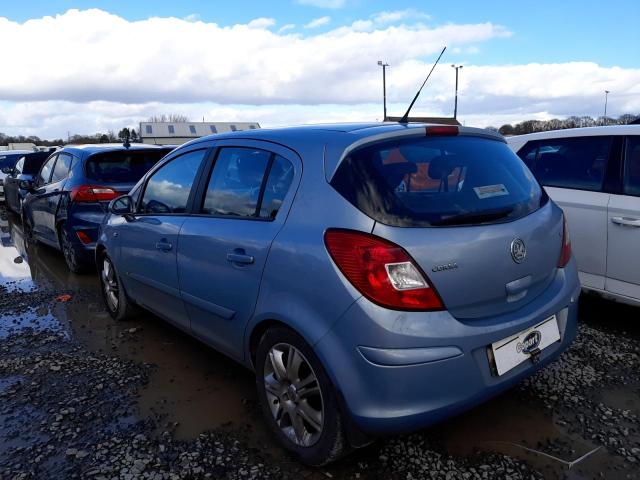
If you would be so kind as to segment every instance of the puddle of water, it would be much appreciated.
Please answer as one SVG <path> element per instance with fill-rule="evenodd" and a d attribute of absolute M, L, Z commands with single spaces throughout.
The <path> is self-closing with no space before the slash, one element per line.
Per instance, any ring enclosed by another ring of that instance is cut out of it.
<path fill-rule="evenodd" d="M 8 389 L 22 381 L 24 377 L 18 375 L 14 375 L 8 377 L 0 378 L 0 395 L 2 395 Z"/>
<path fill-rule="evenodd" d="M 62 323 L 47 308 L 46 313 L 38 309 L 15 315 L 0 315 L 0 339 L 6 338 L 10 334 L 15 333 L 21 330 L 31 329 L 35 331 L 45 331 L 60 332 L 66 329 Z"/>
<path fill-rule="evenodd" d="M 11 225 L 6 217 L 3 215 L 4 218 L 0 219 L 0 230 L 3 230 L 0 234 L 1 243 L 0 254 L 0 285 L 4 286 L 10 291 L 17 290 L 30 291 L 35 289 L 36 287 L 32 280 L 29 264 L 25 261 L 16 245 L 14 238 L 11 233 Z"/>
<path fill-rule="evenodd" d="M 600 392 L 600 402 L 601 402 L 610 407 L 621 410 L 629 410 L 635 415 L 640 416 L 640 391 L 637 387 L 634 389 L 628 387 L 620 387 L 608 388 Z"/>
<path fill-rule="evenodd" d="M 611 456 L 606 449 L 602 448 L 571 468 L 565 463 L 553 459 L 539 453 L 528 451 L 524 447 L 554 456 L 565 462 L 571 462 L 592 451 L 599 446 L 570 432 L 555 422 L 554 415 L 546 410 L 523 402 L 515 391 L 510 391 L 472 410 L 441 425 L 440 429 L 448 452 L 454 455 L 469 455 L 475 452 L 495 452 L 505 454 L 524 461 L 542 473 L 548 479 L 568 479 L 579 480 L 599 477 L 600 472 L 606 472 L 605 479 L 627 478 L 616 469 L 624 464 L 621 459 Z M 562 453 L 555 451 L 551 446 L 561 447 Z"/>

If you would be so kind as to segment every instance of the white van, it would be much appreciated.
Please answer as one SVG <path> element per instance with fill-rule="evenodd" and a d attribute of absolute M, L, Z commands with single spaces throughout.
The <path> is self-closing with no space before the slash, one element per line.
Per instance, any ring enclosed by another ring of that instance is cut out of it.
<path fill-rule="evenodd" d="M 624 125 L 558 130 L 511 137 L 507 139 L 510 146 L 525 162 L 553 200 L 566 212 L 574 253 L 578 263 L 580 278 L 583 288 L 622 302 L 640 306 L 640 125 Z"/>

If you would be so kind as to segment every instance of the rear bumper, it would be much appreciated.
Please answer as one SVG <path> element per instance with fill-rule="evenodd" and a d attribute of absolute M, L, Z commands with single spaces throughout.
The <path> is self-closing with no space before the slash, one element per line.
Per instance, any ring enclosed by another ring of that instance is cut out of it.
<path fill-rule="evenodd" d="M 509 388 L 554 360 L 567 348 L 576 335 L 577 303 L 580 291 L 575 263 L 573 259 L 566 268 L 558 270 L 554 280 L 545 292 L 532 302 L 515 312 L 491 318 L 460 322 L 447 312 L 401 312 L 386 310 L 362 299 L 353 304 L 327 335 L 315 345 L 315 350 L 344 399 L 345 408 L 356 426 L 365 433 L 376 435 L 413 431 L 437 422 L 476 405 Z M 553 314 L 557 315 L 562 340 L 542 350 L 537 364 L 527 360 L 498 378 L 492 374 L 486 348 L 492 343 L 531 327 Z"/>

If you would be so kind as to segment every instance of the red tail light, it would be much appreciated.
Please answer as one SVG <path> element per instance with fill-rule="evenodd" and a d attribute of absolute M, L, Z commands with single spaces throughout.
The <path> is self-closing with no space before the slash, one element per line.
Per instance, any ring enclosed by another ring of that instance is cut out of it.
<path fill-rule="evenodd" d="M 71 192 L 71 200 L 74 202 L 89 202 L 110 201 L 120 196 L 120 193 L 109 187 L 90 185 L 81 185 L 83 186 L 74 187 Z"/>
<path fill-rule="evenodd" d="M 88 244 L 92 243 L 92 240 L 90 236 L 86 233 L 82 231 L 77 231 L 76 234 L 80 241 L 84 244 Z"/>
<path fill-rule="evenodd" d="M 459 129 L 457 126 L 445 125 L 440 126 L 430 126 L 426 127 L 426 134 L 430 136 L 457 136 L 459 133 Z"/>
<path fill-rule="evenodd" d="M 558 262 L 558 268 L 564 268 L 568 263 L 571 257 L 572 250 L 568 227 L 566 217 L 563 217 L 563 229 L 562 244 L 560 256 Z"/>
<path fill-rule="evenodd" d="M 331 257 L 340 270 L 356 289 L 370 300 L 384 307 L 397 310 L 427 311 L 442 310 L 444 306 L 438 294 L 430 284 L 427 278 L 406 251 L 397 245 L 373 235 L 354 231 L 331 229 L 325 233 L 325 245 Z"/>

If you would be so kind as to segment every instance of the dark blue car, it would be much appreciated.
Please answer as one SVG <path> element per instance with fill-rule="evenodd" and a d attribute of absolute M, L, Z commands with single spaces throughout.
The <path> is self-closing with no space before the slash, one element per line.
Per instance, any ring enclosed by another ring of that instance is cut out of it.
<path fill-rule="evenodd" d="M 129 191 L 142 176 L 159 160 L 173 148 L 150 145 L 99 144 L 82 146 L 67 146 L 51 155 L 43 165 L 33 181 L 24 182 L 23 186 L 30 192 L 24 200 L 22 215 L 26 237 L 30 239 L 40 241 L 62 251 L 69 269 L 77 274 L 91 269 L 94 265 L 94 251 L 100 225 L 106 212 L 109 201 Z"/>

